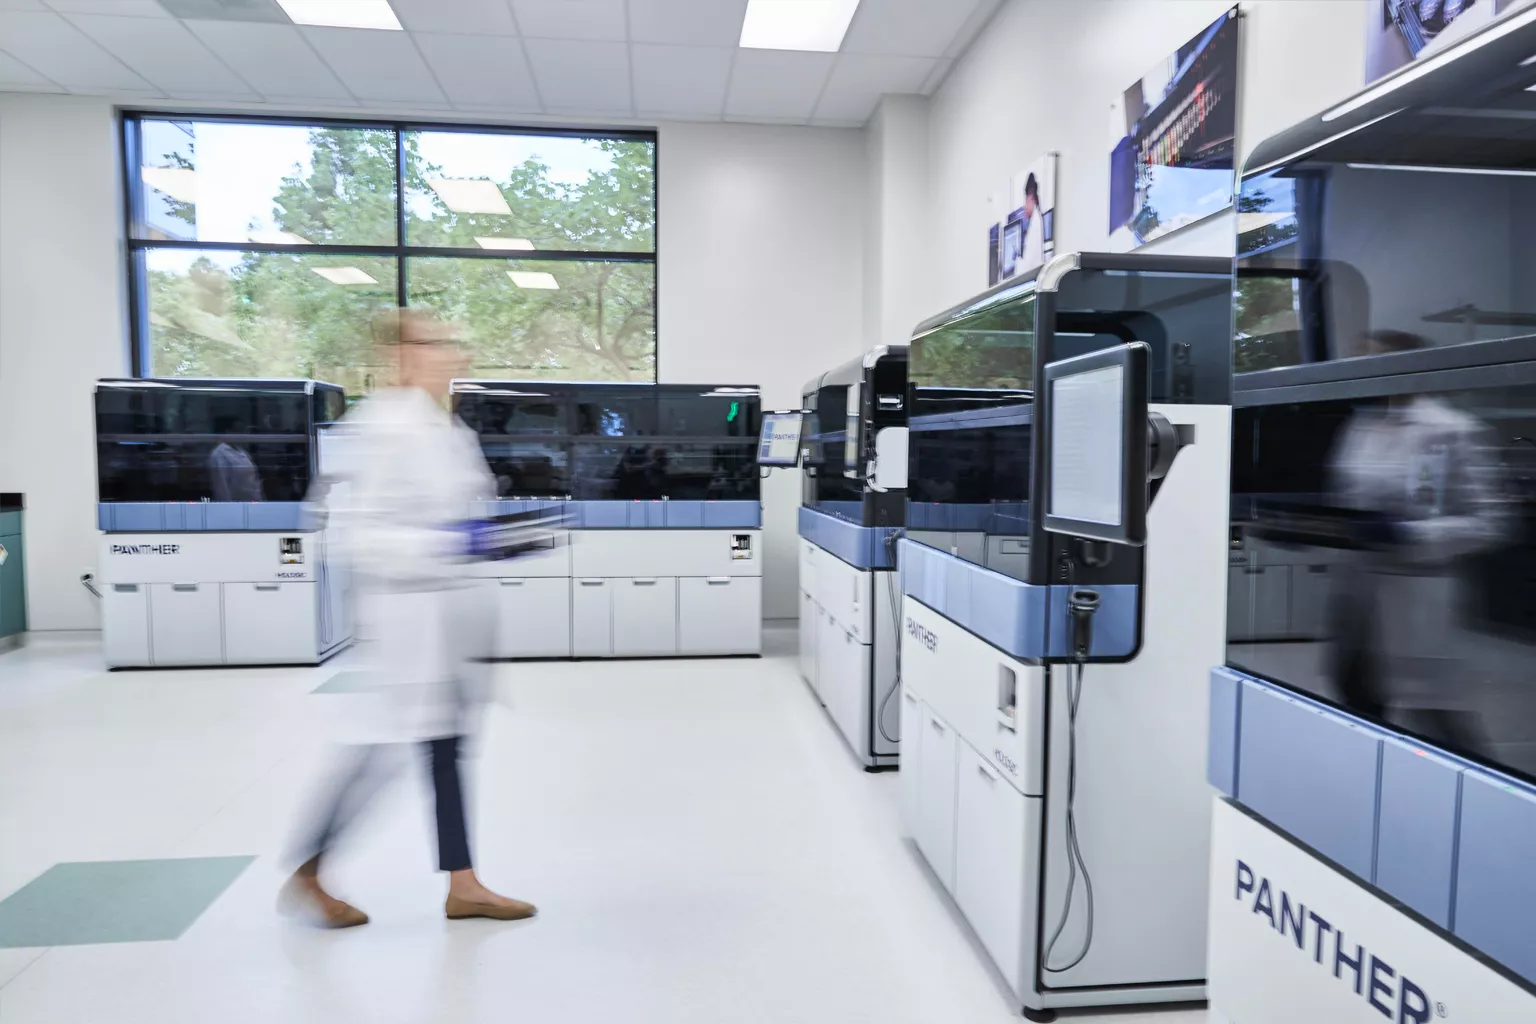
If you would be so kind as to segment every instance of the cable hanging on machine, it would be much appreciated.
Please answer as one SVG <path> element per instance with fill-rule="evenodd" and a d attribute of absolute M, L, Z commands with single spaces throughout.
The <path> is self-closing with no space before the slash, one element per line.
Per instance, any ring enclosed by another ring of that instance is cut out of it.
<path fill-rule="evenodd" d="M 894 643 L 895 671 L 891 686 L 879 703 L 875 716 L 877 728 L 884 739 L 891 744 L 899 744 L 899 737 L 893 737 L 887 729 L 885 719 L 888 706 L 901 685 L 901 626 L 900 606 L 897 594 L 897 558 L 898 542 L 904 534 L 903 529 L 892 529 L 885 538 L 885 544 L 892 570 L 888 575 L 886 586 L 888 598 L 891 604 L 893 628 L 895 632 Z"/>

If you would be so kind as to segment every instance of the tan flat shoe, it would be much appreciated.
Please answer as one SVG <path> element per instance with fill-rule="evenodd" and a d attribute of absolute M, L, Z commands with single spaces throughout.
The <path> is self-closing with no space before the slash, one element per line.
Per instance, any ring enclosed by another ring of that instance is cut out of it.
<path fill-rule="evenodd" d="M 537 907 L 532 904 L 514 899 L 504 906 L 495 904 L 482 903 L 461 898 L 451 894 L 446 898 L 445 909 L 446 917 L 451 920 L 479 918 L 507 921 L 528 919 L 537 915 Z"/>
<path fill-rule="evenodd" d="M 342 900 L 336 899 L 295 876 L 284 885 L 279 895 L 278 910 L 284 915 L 324 929 L 344 929 L 363 925 L 369 922 L 368 914 Z"/>

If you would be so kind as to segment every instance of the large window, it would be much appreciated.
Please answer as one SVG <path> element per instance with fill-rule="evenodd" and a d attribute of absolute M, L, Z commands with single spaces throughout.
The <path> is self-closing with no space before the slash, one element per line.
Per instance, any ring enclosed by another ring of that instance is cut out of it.
<path fill-rule="evenodd" d="M 143 376 L 306 376 L 330 380 L 357 394 L 369 388 L 376 372 L 372 324 L 378 314 L 402 306 L 428 307 L 459 326 L 478 376 L 607 381 L 654 381 L 656 373 L 655 135 L 648 133 L 558 133 L 343 121 L 300 123 L 142 114 L 124 119 L 135 368 Z"/>

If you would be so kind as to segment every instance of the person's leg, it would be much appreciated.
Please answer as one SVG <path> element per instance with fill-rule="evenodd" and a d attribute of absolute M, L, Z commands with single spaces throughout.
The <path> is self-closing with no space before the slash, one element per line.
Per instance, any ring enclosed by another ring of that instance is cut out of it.
<path fill-rule="evenodd" d="M 439 869 L 449 874 L 449 892 L 445 906 L 446 915 L 451 919 L 478 917 L 511 920 L 533 917 L 537 910 L 532 904 L 502 896 L 484 886 L 473 869 L 470 855 L 459 761 L 461 738 L 456 736 L 429 741 L 426 745 L 432 775 L 438 836 Z"/>

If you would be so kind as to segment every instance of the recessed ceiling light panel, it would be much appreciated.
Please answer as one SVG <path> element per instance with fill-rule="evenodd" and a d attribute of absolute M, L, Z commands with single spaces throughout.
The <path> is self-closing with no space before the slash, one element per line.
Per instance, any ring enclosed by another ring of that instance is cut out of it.
<path fill-rule="evenodd" d="M 311 268 L 313 272 L 332 283 L 340 285 L 354 285 L 377 284 L 377 280 L 360 268 L 348 266 L 322 267 Z"/>
<path fill-rule="evenodd" d="M 560 286 L 552 274 L 545 272 L 535 272 L 507 271 L 508 275 L 517 287 L 523 289 L 546 290 L 558 290 Z"/>
<path fill-rule="evenodd" d="M 485 178 L 428 178 L 427 182 L 451 211 L 466 214 L 491 214 L 510 215 L 511 211 L 504 196 L 494 182 Z"/>
<path fill-rule="evenodd" d="M 487 237 L 475 236 L 475 240 L 480 247 L 490 250 L 508 250 L 531 251 L 536 248 L 530 240 L 521 238 Z"/>
<path fill-rule="evenodd" d="M 403 28 L 387 0 L 275 0 L 296 25 L 387 30 L 399 31 Z"/>
<path fill-rule="evenodd" d="M 740 47 L 752 48 L 828 52 L 839 50 L 860 0 L 749 0 L 740 40 Z"/>

